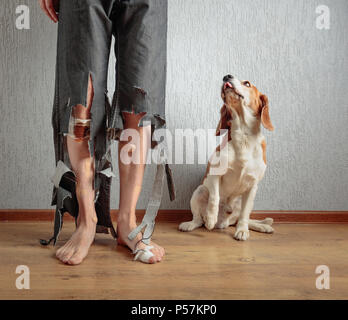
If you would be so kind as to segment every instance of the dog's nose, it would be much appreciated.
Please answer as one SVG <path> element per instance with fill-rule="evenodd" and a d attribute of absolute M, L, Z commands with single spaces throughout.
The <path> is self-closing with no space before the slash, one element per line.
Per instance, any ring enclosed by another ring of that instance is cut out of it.
<path fill-rule="evenodd" d="M 224 83 L 225 82 L 227 82 L 233 79 L 234 77 L 232 75 L 229 74 L 227 75 L 223 78 Z"/>

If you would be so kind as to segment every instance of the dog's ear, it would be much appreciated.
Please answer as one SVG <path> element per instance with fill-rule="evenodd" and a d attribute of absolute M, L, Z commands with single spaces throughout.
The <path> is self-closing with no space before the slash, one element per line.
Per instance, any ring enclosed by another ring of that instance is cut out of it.
<path fill-rule="evenodd" d="M 261 122 L 265 128 L 273 132 L 274 128 L 271 121 L 269 113 L 269 106 L 268 97 L 264 94 L 260 96 L 261 104 Z"/>
<path fill-rule="evenodd" d="M 228 126 L 228 121 L 230 120 L 228 111 L 227 110 L 225 103 L 220 110 L 220 120 L 217 127 L 216 132 L 216 136 L 222 135 L 221 134 L 220 130 L 223 129 L 228 129 L 229 125 Z"/>

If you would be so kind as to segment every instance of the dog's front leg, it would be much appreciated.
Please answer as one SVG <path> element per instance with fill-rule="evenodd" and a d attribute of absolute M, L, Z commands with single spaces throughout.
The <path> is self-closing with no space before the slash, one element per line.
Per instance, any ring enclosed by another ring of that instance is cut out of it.
<path fill-rule="evenodd" d="M 238 240 L 247 240 L 249 237 L 249 227 L 248 229 L 249 222 L 249 218 L 251 211 L 252 211 L 257 190 L 257 185 L 254 185 L 249 191 L 245 192 L 242 196 L 242 206 L 240 216 L 237 224 L 236 231 L 234 235 L 234 238 Z"/>
<path fill-rule="evenodd" d="M 205 225 L 208 230 L 212 230 L 215 226 L 217 222 L 218 218 L 219 206 L 220 199 L 219 190 L 220 176 L 216 175 L 209 175 L 204 184 L 208 188 L 209 192 L 209 197 L 206 211 L 206 215 L 203 216 L 204 222 L 205 220 Z"/>

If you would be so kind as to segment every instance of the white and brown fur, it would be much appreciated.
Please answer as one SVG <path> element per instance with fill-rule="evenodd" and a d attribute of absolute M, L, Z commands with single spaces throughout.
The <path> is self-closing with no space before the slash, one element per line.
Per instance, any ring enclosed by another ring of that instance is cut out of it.
<path fill-rule="evenodd" d="M 206 174 L 200 186 L 194 191 L 190 203 L 193 216 L 192 221 L 181 223 L 179 227 L 180 231 L 191 231 L 203 225 L 210 230 L 214 228 L 223 228 L 237 224 L 234 238 L 238 240 L 247 240 L 249 236 L 249 229 L 260 232 L 273 233 L 272 225 L 273 221 L 270 217 L 261 221 L 248 219 L 252 210 L 259 181 L 263 178 L 266 168 L 266 142 L 261 130 L 261 124 L 267 129 L 273 131 L 274 129 L 270 119 L 268 99 L 266 95 L 260 93 L 257 88 L 247 81 L 241 81 L 229 75 L 224 77 L 221 94 L 224 104 L 220 111 L 221 115 L 216 134 L 220 135 L 220 129 L 227 129 L 228 133 L 224 138 L 222 143 L 216 150 L 212 157 L 227 156 L 227 169 L 222 175 L 210 174 L 212 165 L 210 160 L 208 164 Z M 228 148 L 226 153 L 219 152 L 224 148 Z"/>

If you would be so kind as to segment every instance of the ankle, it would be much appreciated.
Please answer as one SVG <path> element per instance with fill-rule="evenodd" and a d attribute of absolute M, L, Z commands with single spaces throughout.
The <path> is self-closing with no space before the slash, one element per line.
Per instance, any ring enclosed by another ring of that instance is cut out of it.
<path fill-rule="evenodd" d="M 132 226 L 136 225 L 136 218 L 135 213 L 131 214 L 132 213 L 126 214 L 118 213 L 117 218 L 117 224 L 123 226 Z"/>
<path fill-rule="evenodd" d="M 95 226 L 97 224 L 98 220 L 96 214 L 94 213 L 95 214 L 87 215 L 79 215 L 77 219 L 77 224 L 79 225 L 83 225 L 88 227 L 89 226 Z"/>

